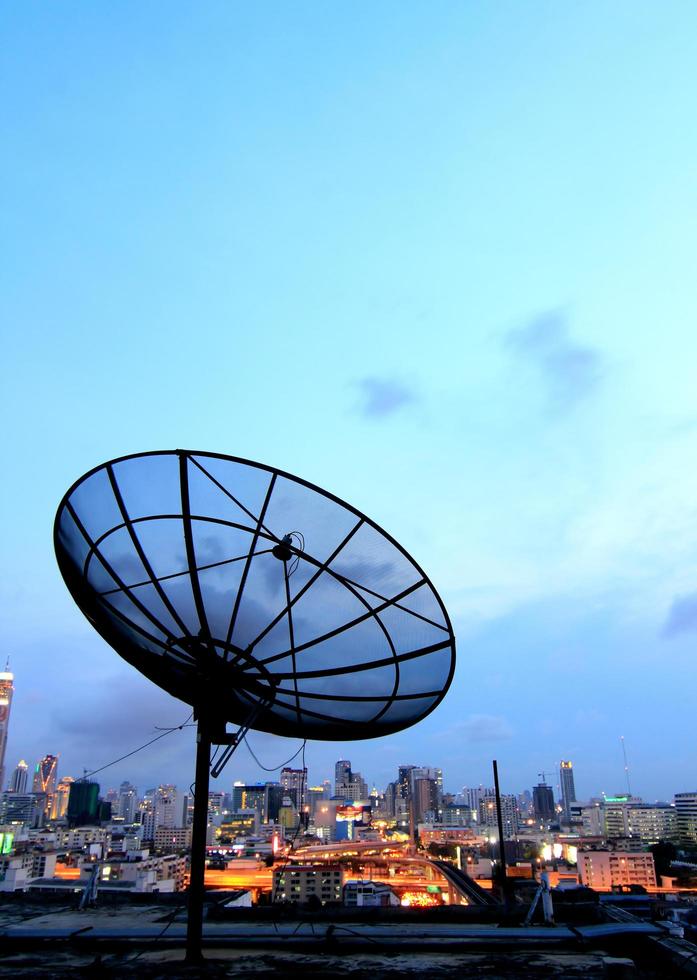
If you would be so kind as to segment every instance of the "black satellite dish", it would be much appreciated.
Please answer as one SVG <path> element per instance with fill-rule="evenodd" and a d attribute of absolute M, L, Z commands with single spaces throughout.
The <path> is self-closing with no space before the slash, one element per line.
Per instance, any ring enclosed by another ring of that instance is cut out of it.
<path fill-rule="evenodd" d="M 249 727 L 280 735 L 341 741 L 377 737 L 409 727 L 429 714 L 444 697 L 454 673 L 455 643 L 446 609 L 425 573 L 397 542 L 359 511 L 330 494 L 294 476 L 254 462 L 210 453 L 177 450 L 132 455 L 105 463 L 78 479 L 62 500 L 55 520 L 54 541 L 59 568 L 76 603 L 101 635 L 125 659 L 169 693 L 192 705 L 199 725 L 196 802 L 203 810 L 194 816 L 189 927 L 189 958 L 200 956 L 200 934 L 192 936 L 202 900 L 210 742 L 228 745 L 225 761 Z M 227 722 L 241 726 L 236 736 L 224 733 Z"/>

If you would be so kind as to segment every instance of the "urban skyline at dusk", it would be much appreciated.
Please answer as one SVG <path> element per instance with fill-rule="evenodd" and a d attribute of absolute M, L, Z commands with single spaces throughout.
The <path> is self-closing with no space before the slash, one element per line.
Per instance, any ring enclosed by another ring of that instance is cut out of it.
<path fill-rule="evenodd" d="M 0 490 L 5 516 L 1 651 L 17 677 L 5 770 L 55 752 L 65 775 L 95 769 L 187 718 L 189 710 L 138 675 L 90 628 L 64 587 L 53 554 L 51 525 L 66 488 L 89 468 L 121 454 L 183 446 L 232 454 L 287 469 L 347 500 L 391 533 L 425 569 L 448 609 L 457 639 L 457 670 L 446 699 L 419 727 L 372 743 L 307 743 L 308 767 L 319 777 L 344 755 L 380 787 L 404 761 L 441 766 L 449 788 L 490 783 L 491 759 L 498 758 L 505 787 L 517 791 L 571 758 L 582 796 L 624 790 L 623 735 L 636 793 L 652 801 L 697 786 L 693 718 L 697 631 L 695 405 L 695 132 L 683 122 L 691 116 L 697 12 L 683 4 L 539 5 L 534 24 L 523 7 L 494 8 L 446 3 L 436 9 L 389 3 L 343 10 L 300 4 L 273 14 L 213 2 L 192 27 L 186 6 L 173 4 L 166 19 L 130 3 L 109 21 L 97 9 L 45 10 L 41 32 L 25 10 L 5 11 L 8 152 L 3 160 L 2 207 L 8 243 L 3 269 L 5 457 L 12 464 Z M 194 729 L 184 729 L 104 774 L 102 785 L 191 783 Z M 252 732 L 252 749 L 269 766 L 290 756 L 299 743 Z M 225 774 L 256 780 L 261 771 L 242 746 Z"/>
<path fill-rule="evenodd" d="M 22 757 L 13 762 L 6 754 L 4 761 L 4 780 L 0 791 L 11 788 L 17 766 L 27 766 L 27 792 L 33 778 L 35 790 L 42 791 L 48 774 L 54 786 L 57 778 L 90 778 L 94 770 L 104 793 L 123 782 L 133 783 L 133 772 L 139 774 L 140 786 L 177 785 L 177 780 L 169 777 L 176 767 L 171 760 L 162 759 L 162 772 L 155 773 L 147 755 L 153 747 L 126 747 L 122 754 L 136 750 L 131 758 L 115 763 L 108 759 L 100 765 L 70 770 L 61 765 L 61 755 L 55 751 L 47 752 L 36 760 Z M 224 774 L 211 782 L 211 792 L 230 792 L 230 786 L 236 782 L 247 783 L 266 782 L 276 780 L 284 767 L 301 767 L 304 752 L 308 786 L 320 784 L 331 777 L 334 763 L 322 766 L 312 759 L 312 742 L 308 742 L 304 749 L 301 742 L 288 759 L 282 758 L 279 763 L 263 758 L 257 763 L 253 746 L 251 752 L 243 742 Z M 574 798 L 578 800 L 625 795 L 643 797 L 636 787 L 642 783 L 641 776 L 623 765 L 616 781 L 610 788 L 594 788 L 583 793 L 590 778 L 571 761 L 560 760 L 557 764 L 543 766 L 539 771 L 519 777 L 505 772 L 506 791 L 517 796 L 532 789 L 536 783 L 547 783 L 553 791 L 556 803 L 562 804 L 565 768 L 572 773 L 572 785 L 576 786 Z M 357 760 L 368 758 L 360 743 L 345 743 L 349 752 L 335 758 L 348 758 L 370 788 L 375 786 L 381 793 L 398 768 L 405 765 L 437 767 L 443 775 L 444 790 L 456 797 L 467 789 L 487 788 L 492 782 L 491 767 L 479 778 L 456 784 L 443 771 L 437 758 L 405 757 L 379 768 L 382 778 L 372 778 L 368 766 L 358 767 Z M 7 671 L 0 679 L 4 693 L 11 689 L 10 704 L 15 693 L 14 675 Z M 13 728 L 5 722 L 11 719 L 11 712 L 5 712 L 0 727 L 0 745 Z M 690 791 L 688 787 L 682 786 L 656 797 L 654 801 L 670 801 L 676 791 Z M 277 750 L 283 745 L 294 745 L 291 739 L 269 738 L 269 745 Z M 193 731 L 193 725 L 184 718 L 182 730 L 170 732 L 174 739 L 180 738 L 184 731 Z M 172 756 L 176 755 L 177 742 L 166 738 Z M 620 751 L 623 763 L 626 750 L 620 739 Z M 185 771 L 178 784 L 185 785 L 187 776 Z M 248 738 L 264 738 L 263 733 L 256 733 Z M 242 757 L 247 756 L 251 765 L 245 765 Z M 47 774 L 43 770 L 49 762 Z"/>

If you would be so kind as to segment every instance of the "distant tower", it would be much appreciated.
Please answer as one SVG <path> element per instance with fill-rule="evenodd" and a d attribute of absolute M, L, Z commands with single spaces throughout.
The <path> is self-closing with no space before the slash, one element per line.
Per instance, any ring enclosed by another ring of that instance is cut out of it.
<path fill-rule="evenodd" d="M 571 818 L 570 809 L 570 804 L 576 801 L 576 795 L 574 781 L 573 765 L 571 761 L 561 761 L 560 766 L 560 776 L 561 798 L 564 822 L 568 824 Z"/>
<path fill-rule="evenodd" d="M 34 773 L 33 780 L 32 792 L 37 793 L 45 793 L 50 796 L 55 792 L 57 779 L 58 756 L 47 754 L 42 759 L 37 762 Z"/>
<path fill-rule="evenodd" d="M 20 760 L 12 775 L 9 787 L 9 792 L 15 792 L 19 794 L 26 794 L 28 775 L 28 765 L 24 760 Z"/>
<path fill-rule="evenodd" d="M 13 680 L 14 676 L 9 669 L 9 657 L 4 672 L 0 672 L 0 791 L 5 784 L 5 758 L 10 712 L 14 688 Z"/>
<path fill-rule="evenodd" d="M 554 799 L 552 787 L 543 782 L 533 787 L 533 805 L 536 817 L 542 820 L 549 821 L 553 820 L 555 816 L 555 812 Z"/>
<path fill-rule="evenodd" d="M 285 795 L 290 796 L 296 806 L 300 808 L 305 801 L 305 794 L 307 782 L 307 769 L 293 769 L 285 766 L 281 771 L 280 776 L 280 783 L 285 792 Z"/>
<path fill-rule="evenodd" d="M 340 788 L 347 784 L 351 781 L 351 761 L 342 759 L 335 762 L 335 795 L 340 795 Z"/>
<path fill-rule="evenodd" d="M 126 824 L 134 823 L 137 804 L 137 788 L 127 781 L 121 783 L 119 790 L 119 813 Z"/>
<path fill-rule="evenodd" d="M 86 826 L 97 823 L 98 807 L 99 783 L 82 779 L 70 784 L 67 811 L 68 822 L 70 826 Z"/>
<path fill-rule="evenodd" d="M 51 813 L 51 819 L 61 819 L 65 817 L 67 812 L 69 798 L 70 788 L 74 781 L 73 777 L 65 776 L 58 782 L 53 799 Z"/>

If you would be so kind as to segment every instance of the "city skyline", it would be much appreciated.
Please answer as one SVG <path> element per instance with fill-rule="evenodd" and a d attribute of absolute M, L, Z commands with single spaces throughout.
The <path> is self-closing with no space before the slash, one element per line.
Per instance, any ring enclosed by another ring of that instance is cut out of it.
<path fill-rule="evenodd" d="M 680 3 L 558 5 L 472 5 L 406 6 L 389 2 L 320 10 L 312 3 L 266 11 L 214 3 L 196 15 L 175 1 L 167 15 L 126 2 L 111 19 L 85 5 L 36 13 L 22 7 L 4 12 L 7 151 L 3 160 L 5 379 L 2 393 L 9 478 L 0 486 L 6 574 L 1 583 L 2 648 L 17 676 L 3 781 L 19 761 L 60 754 L 60 774 L 95 769 L 187 718 L 190 709 L 153 688 L 98 637 L 73 604 L 57 569 L 51 540 L 55 511 L 68 486 L 91 467 L 125 453 L 185 446 L 233 454 L 293 472 L 348 501 L 386 529 L 422 565 L 449 610 L 459 647 L 456 674 L 444 703 L 415 729 L 372 743 L 309 743 L 308 766 L 325 774 L 344 753 L 372 783 L 408 761 L 442 767 L 449 786 L 483 782 L 497 757 L 505 788 L 534 784 L 537 773 L 573 759 L 579 796 L 625 788 L 620 735 L 625 737 L 634 792 L 652 800 L 697 786 L 693 701 L 697 679 L 696 468 L 694 221 L 697 192 L 692 172 L 697 136 L 684 120 L 691 118 L 697 10 Z M 193 772 L 193 729 L 166 737 L 115 774 L 143 786 L 147 774 L 188 786 Z M 286 759 L 299 744 L 252 733 L 249 744 L 265 764 Z M 242 747 L 232 763 L 243 779 L 259 770 Z"/>
<path fill-rule="evenodd" d="M 540 785 L 547 786 L 553 791 L 554 799 L 568 818 L 568 809 L 564 802 L 565 791 L 569 801 L 585 801 L 602 797 L 613 798 L 625 795 L 650 802 L 669 802 L 680 792 L 694 792 L 694 788 L 683 786 L 649 800 L 639 792 L 634 793 L 629 782 L 629 774 L 622 765 L 622 778 L 626 786 L 616 786 L 610 790 L 597 788 L 582 794 L 575 788 L 578 771 L 574 761 L 561 759 L 556 768 L 550 766 L 538 772 L 527 782 L 505 775 L 502 792 L 517 795 L 532 791 L 532 799 Z M 45 753 L 33 767 L 34 783 L 29 787 L 24 776 L 26 791 L 53 793 L 58 779 L 97 778 L 104 795 L 124 785 L 143 793 L 158 786 L 178 786 L 178 781 L 169 782 L 161 777 L 135 781 L 136 787 L 132 786 L 133 760 L 113 765 L 105 764 L 105 772 L 63 773 L 58 770 L 60 754 Z M 350 759 L 344 753 L 325 771 L 319 772 L 319 763 L 310 772 L 309 741 L 305 749 L 306 787 L 316 786 L 330 780 L 334 772 L 334 786 L 338 788 L 340 777 L 346 786 L 368 788 L 368 793 L 343 794 L 348 798 L 366 797 L 374 785 L 382 794 L 391 779 L 380 780 L 367 777 L 354 765 L 355 751 Z M 297 771 L 292 767 L 300 766 L 301 749 L 296 754 L 272 772 L 264 769 L 252 758 L 252 769 L 245 768 L 238 773 L 236 767 L 240 757 L 233 757 L 224 774 L 211 782 L 211 792 L 231 792 L 235 784 L 253 785 L 279 781 L 284 770 L 289 773 Z M 469 790 L 484 790 L 494 785 L 491 771 L 481 779 L 454 785 L 442 774 L 442 769 L 437 767 L 443 791 L 456 797 Z M 438 760 L 412 760 L 408 763 L 403 759 L 393 767 L 392 776 L 404 769 L 433 768 Z M 0 791 L 10 789 L 18 766 L 28 767 L 22 758 L 12 768 Z M 585 787 L 588 781 L 582 774 L 580 784 Z M 273 739 L 277 742 L 289 742 L 284 739 Z"/>

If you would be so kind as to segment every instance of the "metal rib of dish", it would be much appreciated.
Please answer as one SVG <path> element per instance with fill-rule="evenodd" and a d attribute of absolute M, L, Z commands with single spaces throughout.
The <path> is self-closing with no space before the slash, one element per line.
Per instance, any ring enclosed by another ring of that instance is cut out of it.
<path fill-rule="evenodd" d="M 452 679 L 455 659 L 454 636 L 445 607 L 424 572 L 392 538 L 356 509 L 299 478 L 254 462 L 203 452 L 177 450 L 139 454 L 104 463 L 78 480 L 65 495 L 56 515 L 54 538 L 59 567 L 75 601 L 99 633 L 130 663 L 177 698 L 238 725 L 254 716 L 253 728 L 284 735 L 347 740 L 375 737 L 405 728 L 425 717 L 441 701 Z"/>

